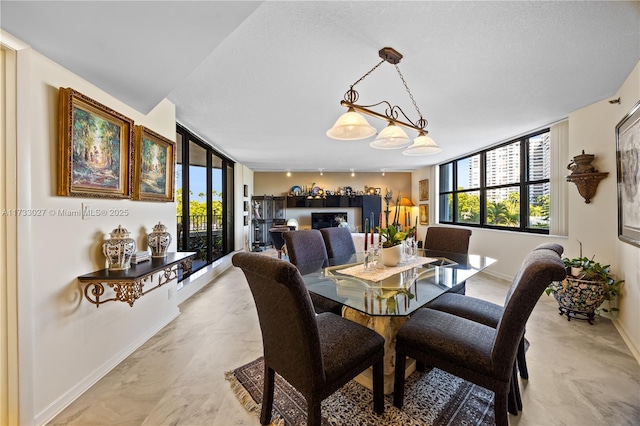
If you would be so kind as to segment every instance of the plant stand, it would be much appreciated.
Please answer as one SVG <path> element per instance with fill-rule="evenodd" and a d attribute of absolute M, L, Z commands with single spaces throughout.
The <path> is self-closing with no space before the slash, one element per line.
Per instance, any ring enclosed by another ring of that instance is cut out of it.
<path fill-rule="evenodd" d="M 568 308 L 559 305 L 559 315 L 566 315 L 569 322 L 573 318 L 579 320 L 586 320 L 592 326 L 595 318 L 595 312 L 586 312 L 578 311 Z"/>
<path fill-rule="evenodd" d="M 595 312 L 605 300 L 607 289 L 603 286 L 607 285 L 597 281 L 580 280 L 569 276 L 561 282 L 554 282 L 549 286 L 559 306 L 560 315 L 566 315 L 569 321 L 573 318 L 581 320 L 585 320 L 592 326 L 595 316 Z"/>

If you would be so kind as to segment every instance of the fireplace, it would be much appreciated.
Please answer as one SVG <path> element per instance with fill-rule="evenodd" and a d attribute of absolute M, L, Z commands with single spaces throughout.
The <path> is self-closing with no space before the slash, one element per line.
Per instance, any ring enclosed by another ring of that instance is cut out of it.
<path fill-rule="evenodd" d="M 347 223 L 348 215 L 347 217 L 347 212 L 325 212 L 321 213 L 311 213 L 311 221 L 312 229 L 318 229 L 330 227 L 338 227 L 341 222 Z"/>

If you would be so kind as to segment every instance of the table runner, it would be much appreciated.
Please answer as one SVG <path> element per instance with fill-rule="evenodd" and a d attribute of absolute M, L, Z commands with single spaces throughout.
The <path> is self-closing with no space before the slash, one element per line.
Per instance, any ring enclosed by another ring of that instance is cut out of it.
<path fill-rule="evenodd" d="M 385 266 L 379 270 L 377 267 L 371 266 L 369 270 L 364 270 L 364 265 L 361 264 L 343 269 L 335 270 L 335 272 L 339 272 L 343 274 L 370 281 L 377 282 L 381 281 L 396 274 L 413 268 L 439 260 L 435 258 L 425 257 L 415 257 L 417 258 L 407 260 L 394 267 L 389 267 Z"/>

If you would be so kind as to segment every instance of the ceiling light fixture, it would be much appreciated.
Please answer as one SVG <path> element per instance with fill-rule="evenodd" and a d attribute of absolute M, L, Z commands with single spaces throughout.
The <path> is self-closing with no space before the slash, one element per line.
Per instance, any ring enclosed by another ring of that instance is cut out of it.
<path fill-rule="evenodd" d="M 382 169 L 381 168 L 382 176 L 385 176 L 385 171 L 386 170 Z"/>
<path fill-rule="evenodd" d="M 328 137 L 339 140 L 360 140 L 373 136 L 377 131 L 370 125 L 362 114 L 366 114 L 386 121 L 390 124 L 381 131 L 377 138 L 370 143 L 371 147 L 378 149 L 398 149 L 407 147 L 411 142 L 410 138 L 400 126 L 416 131 L 418 135 L 413 144 L 405 151 L 406 155 L 427 155 L 442 151 L 431 138 L 427 138 L 428 131 L 425 129 L 428 123 L 423 117 L 407 84 L 397 65 L 402 58 L 402 54 L 390 47 L 385 47 L 378 52 L 382 60 L 363 76 L 350 86 L 340 104 L 348 109 L 326 133 Z M 419 117 L 414 123 L 399 106 L 391 104 L 385 100 L 371 105 L 357 105 L 359 95 L 354 87 L 386 61 L 394 65 L 417 112 Z M 384 114 L 369 109 L 380 105 L 385 105 Z M 406 122 L 399 119 L 401 115 Z M 430 148 L 424 149 L 425 144 Z"/>
<path fill-rule="evenodd" d="M 320 176 L 323 176 L 323 169 L 321 168 L 319 168 Z"/>
<path fill-rule="evenodd" d="M 351 173 L 351 177 L 355 177 L 354 169 L 350 169 Z"/>
<path fill-rule="evenodd" d="M 287 177 L 291 177 L 291 172 L 289 171 L 287 171 L 286 175 Z"/>

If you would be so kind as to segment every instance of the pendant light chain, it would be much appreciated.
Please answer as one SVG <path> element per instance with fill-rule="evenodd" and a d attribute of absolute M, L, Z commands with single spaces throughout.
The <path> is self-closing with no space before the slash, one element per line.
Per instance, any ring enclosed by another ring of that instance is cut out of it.
<path fill-rule="evenodd" d="M 415 108 L 419 115 L 420 119 L 417 121 L 418 127 L 423 128 L 425 127 L 427 123 L 425 119 L 424 119 L 420 110 L 402 74 L 397 64 L 395 65 L 394 65 L 401 79 L 410 98 Z"/>
<path fill-rule="evenodd" d="M 352 88 L 356 85 L 363 80 L 375 70 L 383 63 L 386 61 L 383 59 L 369 71 L 354 83 L 351 85 L 351 89 Z"/>

